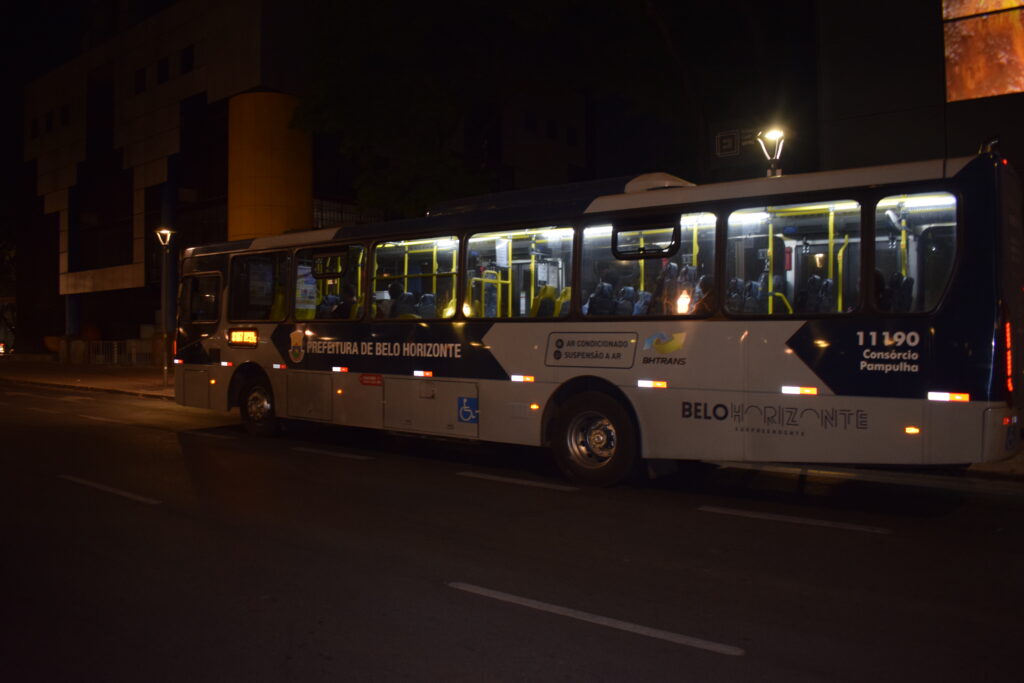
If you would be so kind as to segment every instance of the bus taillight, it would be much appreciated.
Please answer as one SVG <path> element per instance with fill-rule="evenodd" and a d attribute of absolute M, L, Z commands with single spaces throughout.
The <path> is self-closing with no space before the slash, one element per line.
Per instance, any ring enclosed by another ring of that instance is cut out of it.
<path fill-rule="evenodd" d="M 1006 384 L 1008 392 L 1013 393 L 1013 382 L 1012 344 L 1011 323 L 1008 321 L 1004 323 L 1005 332 L 1006 354 Z"/>

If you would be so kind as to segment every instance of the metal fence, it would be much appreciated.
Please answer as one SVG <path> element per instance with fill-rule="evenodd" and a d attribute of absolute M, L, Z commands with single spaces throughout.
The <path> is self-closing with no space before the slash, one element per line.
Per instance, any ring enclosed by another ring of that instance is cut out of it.
<path fill-rule="evenodd" d="M 88 363 L 96 365 L 147 366 L 152 365 L 154 361 L 152 344 L 150 340 L 133 340 L 119 341 L 96 341 L 88 342 L 87 355 Z"/>

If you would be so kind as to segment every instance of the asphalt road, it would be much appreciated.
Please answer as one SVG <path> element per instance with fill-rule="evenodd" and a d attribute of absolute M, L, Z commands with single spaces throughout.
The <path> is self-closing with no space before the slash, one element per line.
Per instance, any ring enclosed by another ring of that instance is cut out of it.
<path fill-rule="evenodd" d="M 271 440 L 249 438 L 234 416 L 182 408 L 167 401 L 0 383 L 1 680 L 15 681 L 1018 681 L 1024 629 L 1024 497 L 897 485 L 739 470 L 687 471 L 643 487 L 579 489 L 560 479 L 542 452 L 491 445 L 485 447 L 312 425 Z"/>

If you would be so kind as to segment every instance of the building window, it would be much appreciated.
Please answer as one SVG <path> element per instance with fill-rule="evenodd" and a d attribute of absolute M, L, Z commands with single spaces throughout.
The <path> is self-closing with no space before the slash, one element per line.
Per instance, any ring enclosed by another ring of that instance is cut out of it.
<path fill-rule="evenodd" d="M 185 74 L 191 72 L 194 67 L 194 48 L 193 44 L 181 49 L 179 57 L 180 65 L 180 74 Z"/>
<path fill-rule="evenodd" d="M 134 75 L 133 91 L 136 95 L 142 93 L 146 88 L 146 69 L 144 67 L 137 70 Z"/>
<path fill-rule="evenodd" d="M 157 83 L 162 84 L 168 81 L 169 77 L 169 58 L 165 57 L 157 61 Z"/>
<path fill-rule="evenodd" d="M 61 126 L 68 126 L 70 122 L 70 105 L 65 104 L 60 107 L 59 113 L 60 123 Z"/>

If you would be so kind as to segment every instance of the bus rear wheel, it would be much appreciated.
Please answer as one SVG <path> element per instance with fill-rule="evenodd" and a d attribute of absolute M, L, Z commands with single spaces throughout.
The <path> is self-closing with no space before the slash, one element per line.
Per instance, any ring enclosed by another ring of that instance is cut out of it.
<path fill-rule="evenodd" d="M 552 448 L 557 464 L 567 477 L 579 483 L 600 486 L 614 485 L 630 477 L 635 471 L 639 460 L 637 433 L 632 417 L 618 401 L 605 393 L 590 391 L 571 396 L 561 407 L 552 425 Z"/>
<path fill-rule="evenodd" d="M 280 430 L 280 423 L 276 415 L 272 390 L 268 381 L 262 377 L 249 380 L 240 393 L 239 407 L 243 424 L 247 432 L 256 436 L 272 436 L 278 434 Z"/>

